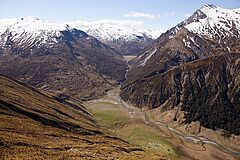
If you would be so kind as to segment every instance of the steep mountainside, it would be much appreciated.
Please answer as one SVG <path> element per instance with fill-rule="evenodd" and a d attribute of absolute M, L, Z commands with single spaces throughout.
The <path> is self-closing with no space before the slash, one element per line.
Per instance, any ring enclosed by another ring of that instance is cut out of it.
<path fill-rule="evenodd" d="M 139 157 L 146 158 L 147 155 L 140 149 L 133 146 L 117 138 L 104 134 L 98 127 L 93 118 L 84 107 L 78 104 L 55 97 L 39 91 L 27 85 L 9 78 L 0 75 L 0 147 L 0 159 L 83 159 L 95 159 L 100 157 L 104 159 L 126 159 Z"/>
<path fill-rule="evenodd" d="M 237 9 L 235 10 L 229 10 L 220 8 L 213 5 L 205 5 L 200 9 L 196 11 L 193 15 L 181 23 L 164 33 L 154 42 L 152 46 L 136 59 L 137 64 L 133 66 L 133 72 L 134 76 L 130 76 L 131 72 L 128 73 L 130 78 L 139 79 L 139 77 L 151 76 L 152 74 L 164 72 L 173 66 L 176 66 L 182 63 L 199 59 L 213 55 L 217 55 L 226 52 L 240 52 L 240 44 L 239 40 L 240 34 L 240 22 L 238 19 L 240 14 Z M 207 21 L 209 25 L 202 24 L 203 21 Z M 189 27 L 194 25 L 197 27 L 188 29 Z M 220 24 L 221 28 L 215 28 Z M 228 28 L 226 26 L 230 26 L 230 22 L 232 27 Z M 224 16 L 225 14 L 230 16 Z M 201 28 L 204 27 L 204 30 Z M 223 17 L 225 20 L 223 21 Z"/>
<path fill-rule="evenodd" d="M 239 120 L 239 90 L 239 60 L 240 44 L 239 39 L 240 35 L 239 20 L 239 9 L 233 10 L 222 9 L 213 5 L 206 5 L 195 12 L 192 16 L 160 36 L 144 54 L 137 57 L 134 61 L 135 63 L 127 75 L 127 80 L 123 83 L 121 95 L 124 100 L 135 104 L 140 107 L 148 106 L 150 108 L 162 107 L 163 103 L 166 109 L 171 109 L 177 106 L 181 107 L 185 112 L 186 122 L 196 121 L 200 121 L 202 125 L 213 129 L 220 128 L 229 131 L 229 133 L 240 134 L 239 129 L 240 125 Z"/>
<path fill-rule="evenodd" d="M 1 36 L 0 47 L 0 73 L 28 83 L 29 84 L 45 90 L 60 94 L 64 94 L 74 96 L 81 99 L 87 99 L 104 93 L 104 92 L 112 87 L 113 81 L 121 81 L 124 77 L 125 68 L 127 67 L 125 63 L 117 52 L 101 42 L 82 31 L 65 26 L 48 22 L 34 17 L 25 17 L 6 29 Z"/>
<path fill-rule="evenodd" d="M 138 29 L 134 29 L 130 27 L 122 26 L 115 24 L 110 24 L 102 22 L 91 24 L 93 25 L 84 26 L 81 21 L 77 22 L 72 22 L 68 23 L 69 25 L 84 31 L 90 35 L 110 46 L 123 55 L 137 55 L 146 47 L 153 42 L 153 40 L 160 36 L 161 32 L 162 31 L 142 30 Z"/>
<path fill-rule="evenodd" d="M 240 92 L 239 86 L 240 84 L 240 79 L 239 75 L 240 71 L 240 53 L 228 53 L 222 55 L 209 57 L 209 58 L 189 62 L 173 68 L 161 74 L 144 78 L 131 84 L 123 84 L 122 89 L 121 96 L 125 101 L 129 101 L 140 107 L 147 107 L 151 108 L 162 107 L 166 110 L 176 107 L 181 107 L 182 110 L 186 112 L 185 118 L 187 123 L 194 121 L 199 121 L 205 127 L 215 129 L 223 129 L 229 132 L 238 135 L 240 134 L 239 126 L 240 128 L 240 98 L 239 100 Z"/>

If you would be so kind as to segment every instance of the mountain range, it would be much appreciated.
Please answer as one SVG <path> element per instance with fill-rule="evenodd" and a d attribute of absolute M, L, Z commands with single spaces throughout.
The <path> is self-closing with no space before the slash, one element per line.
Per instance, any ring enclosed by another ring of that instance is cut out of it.
<path fill-rule="evenodd" d="M 188 123 L 198 121 L 205 127 L 213 129 L 223 129 L 231 134 L 240 134 L 239 125 L 240 127 L 240 101 L 239 96 L 240 92 L 239 85 L 239 77 L 240 39 L 240 23 L 239 19 L 240 15 L 239 9 L 225 9 L 212 5 L 205 5 L 194 13 L 187 19 L 164 33 L 146 50 L 144 54 L 138 56 L 133 62 L 132 68 L 127 75 L 127 79 L 122 86 L 121 97 L 126 101 L 128 101 L 140 107 L 148 107 L 151 109 L 159 107 L 168 110 L 178 107 L 185 112 L 185 122 Z"/>
<path fill-rule="evenodd" d="M 99 21 L 90 23 L 87 25 L 81 21 L 72 22 L 68 22 L 64 24 L 61 24 L 45 21 L 36 17 L 27 16 L 23 18 L 25 24 L 21 23 L 30 31 L 27 26 L 30 26 L 34 28 L 35 32 L 37 32 L 41 29 L 45 29 L 50 30 L 53 32 L 63 30 L 68 27 L 77 29 L 85 32 L 89 35 L 96 38 L 100 41 L 108 45 L 112 48 L 116 50 L 119 54 L 126 55 L 135 55 L 140 54 L 141 51 L 163 32 L 160 30 L 150 30 L 138 29 L 131 27 L 122 26 L 117 24 L 112 23 L 108 23 Z M 15 19 L 2 19 L 0 22 L 0 33 L 5 32 L 9 27 L 13 25 L 17 27 L 16 23 L 19 23 L 19 20 Z M 51 35 L 45 35 L 45 39 L 46 38 Z M 35 18 L 35 24 L 32 23 Z M 49 34 L 55 34 L 50 32 L 49 32 Z M 15 31 L 17 30 L 15 27 Z"/>
<path fill-rule="evenodd" d="M 59 25 L 47 22 L 37 18 L 27 17 L 21 19 L 9 27 L 1 34 L 0 53 L 0 73 L 25 82 L 31 85 L 42 89 L 46 91 L 54 92 L 60 95 L 65 94 L 77 97 L 81 99 L 86 99 L 103 94 L 106 90 L 110 89 L 117 83 L 113 81 L 120 81 L 124 79 L 125 68 L 127 68 L 127 66 L 118 53 L 110 47 L 84 32 L 70 27 L 66 25 Z"/>
<path fill-rule="evenodd" d="M 0 149 L 9 159 L 13 159 L 15 155 L 24 159 L 30 156 L 48 159 L 56 158 L 63 159 L 70 157 L 94 159 L 100 157 L 104 159 L 135 159 L 140 158 L 147 159 L 158 159 L 163 155 L 153 152 L 146 152 L 142 146 L 135 147 L 131 143 L 137 131 L 140 136 L 152 139 L 140 129 L 142 124 L 153 129 L 145 133 L 154 133 L 152 138 L 164 139 L 164 132 L 160 137 L 155 131 L 170 132 L 168 138 L 173 140 L 174 135 L 181 135 L 181 144 L 175 149 L 180 152 L 181 148 L 195 148 L 199 144 L 204 151 L 210 148 L 210 153 L 215 147 L 224 148 L 223 155 L 227 154 L 225 144 L 230 144 L 239 150 L 240 119 L 240 9 L 224 9 L 211 4 L 207 4 L 195 11 L 191 16 L 162 34 L 158 31 L 142 30 L 100 22 L 85 26 L 80 21 L 63 24 L 54 23 L 37 18 L 29 16 L 16 20 L 5 19 L 0 21 L 0 116 L 1 122 Z M 217 131 L 232 143 L 226 143 L 225 139 L 217 138 L 216 142 L 206 139 L 201 134 L 195 142 L 187 147 L 183 145 L 186 139 L 195 140 L 192 136 L 183 136 L 193 124 L 197 124 L 195 136 L 201 132 L 201 127 L 212 130 L 208 134 Z M 111 125 L 111 133 L 97 122 L 97 118 L 108 124 L 110 120 L 117 124 Z M 169 146 L 168 141 L 164 145 L 147 141 L 147 145 L 153 145 L 154 149 Z M 159 120 L 163 112 L 168 120 L 165 129 Z M 126 142 L 110 134 L 117 134 L 128 137 L 130 141 Z M 239 151 L 229 150 L 235 155 L 229 155 L 235 159 L 239 158 Z M 83 104 L 88 104 L 93 111 L 98 111 L 93 115 Z M 127 135 L 128 129 L 138 126 L 139 128 Z M 129 61 L 124 59 L 126 55 L 137 56 Z M 187 126 L 183 132 L 178 131 L 176 127 Z M 122 127 L 129 127 L 123 133 L 118 130 Z M 219 158 L 214 154 L 208 153 L 208 157 Z M 166 148 L 166 155 L 170 155 L 170 149 Z M 121 116 L 119 105 L 123 106 Z M 220 140 L 225 145 L 219 146 Z M 194 149 L 194 153 L 198 152 L 203 151 Z M 156 117 L 151 116 L 152 111 Z M 138 110 L 132 106 L 141 108 Z M 119 113 L 115 113 L 118 109 Z"/>

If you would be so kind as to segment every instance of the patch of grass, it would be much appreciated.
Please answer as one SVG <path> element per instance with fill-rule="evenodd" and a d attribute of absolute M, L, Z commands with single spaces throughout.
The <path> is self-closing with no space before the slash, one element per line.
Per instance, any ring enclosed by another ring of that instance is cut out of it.
<path fill-rule="evenodd" d="M 117 135 L 121 136 L 119 137 L 133 144 L 140 146 L 144 149 L 151 150 L 159 150 L 163 153 L 164 153 L 170 158 L 177 158 L 179 153 L 175 152 L 170 142 L 166 139 L 161 137 L 158 132 L 159 131 L 155 130 L 149 126 L 148 126 L 145 124 L 131 124 L 127 126 L 125 126 L 117 131 Z"/>
<path fill-rule="evenodd" d="M 93 113 L 94 117 L 97 121 L 100 124 L 107 129 L 116 128 L 127 122 L 129 119 L 129 118 L 128 114 L 123 111 L 118 105 L 119 104 L 114 104 L 110 102 L 99 102 L 95 103 L 90 106 L 88 106 L 88 109 Z"/>
<path fill-rule="evenodd" d="M 149 126 L 138 119 L 130 117 L 130 115 L 123 108 L 120 104 L 116 104 L 109 102 L 105 102 L 95 102 L 87 107 L 93 114 L 98 123 L 102 125 L 106 129 L 118 137 L 130 143 L 138 146 L 144 149 L 148 152 L 155 153 L 159 153 L 163 154 L 170 159 L 178 159 L 179 155 L 173 148 L 171 143 L 167 139 L 162 137 L 161 133 L 158 130 L 151 126 Z"/>
<path fill-rule="evenodd" d="M 94 112 L 95 119 L 101 124 L 105 127 L 109 128 L 115 125 L 120 124 L 121 124 L 127 121 L 128 117 L 127 117 L 123 114 L 113 111 L 99 111 L 95 113 Z"/>

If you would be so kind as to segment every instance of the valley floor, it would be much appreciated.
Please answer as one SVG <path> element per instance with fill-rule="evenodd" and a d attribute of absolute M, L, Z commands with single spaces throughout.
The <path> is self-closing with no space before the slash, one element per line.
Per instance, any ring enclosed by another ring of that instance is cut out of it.
<path fill-rule="evenodd" d="M 231 149 L 222 145 L 217 142 L 209 140 L 202 136 L 198 137 L 198 136 L 187 133 L 182 132 L 181 130 L 177 130 L 173 127 L 157 120 L 156 119 L 155 115 L 151 113 L 151 111 L 136 108 L 121 100 L 119 94 L 120 88 L 115 89 L 110 91 L 104 96 L 96 100 L 89 101 L 84 104 L 87 108 L 94 116 L 101 126 L 107 133 L 112 134 L 130 143 L 138 146 L 150 153 L 158 155 L 167 159 L 218 159 L 223 160 L 227 159 L 232 160 L 237 160 L 240 156 L 240 152 Z"/>

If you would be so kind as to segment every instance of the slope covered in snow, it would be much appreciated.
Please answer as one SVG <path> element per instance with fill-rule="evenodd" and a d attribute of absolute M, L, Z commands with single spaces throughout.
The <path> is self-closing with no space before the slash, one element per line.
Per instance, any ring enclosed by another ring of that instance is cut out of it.
<path fill-rule="evenodd" d="M 88 22 L 84 21 L 68 22 L 68 25 L 78 29 L 82 30 L 106 44 L 113 48 L 119 53 L 123 55 L 137 55 L 141 54 L 144 49 L 153 42 L 153 40 L 157 38 L 161 35 L 162 31 L 160 30 L 145 30 L 140 27 L 136 24 L 132 23 L 128 21 L 121 23 L 113 21 L 105 20 L 100 21 Z"/>
<path fill-rule="evenodd" d="M 8 44 L 10 41 L 18 45 L 23 45 L 21 44 L 28 45 L 34 45 L 38 46 L 44 44 L 52 44 L 57 42 L 57 38 L 61 35 L 60 31 L 68 30 L 69 28 L 68 26 L 60 24 L 53 23 L 34 17 L 28 16 L 23 18 L 22 18 L 14 23 L 11 24 L 6 27 L 5 28 L 5 31 L 2 31 L 1 39 L 1 43 L 4 44 Z M 0 25 L 3 26 L 5 25 Z M 0 27 L 3 28 L 4 28 L 4 27 Z"/>
<path fill-rule="evenodd" d="M 219 37 L 224 36 L 237 34 L 235 32 L 236 30 L 239 34 L 240 28 L 240 9 L 226 9 L 218 7 L 214 5 L 204 5 L 201 9 L 197 10 L 186 22 L 186 26 L 184 27 L 188 29 L 188 30 L 197 34 L 211 38 L 213 38 L 217 36 Z M 190 23 L 188 22 L 190 19 Z"/>
<path fill-rule="evenodd" d="M 70 22 L 66 23 L 73 27 L 84 31 L 88 33 L 89 35 L 93 36 L 106 43 L 106 42 L 119 41 L 123 40 L 125 41 L 140 40 L 144 40 L 148 38 L 155 39 L 161 35 L 162 31 L 160 30 L 148 30 L 138 29 L 132 26 L 128 26 L 118 25 L 113 23 L 103 22 L 99 21 L 90 23 L 90 21 L 86 26 L 86 22 L 78 21 L 74 22 Z"/>

